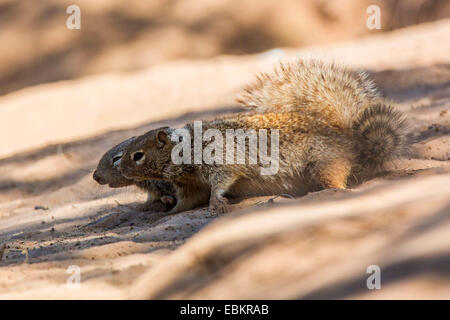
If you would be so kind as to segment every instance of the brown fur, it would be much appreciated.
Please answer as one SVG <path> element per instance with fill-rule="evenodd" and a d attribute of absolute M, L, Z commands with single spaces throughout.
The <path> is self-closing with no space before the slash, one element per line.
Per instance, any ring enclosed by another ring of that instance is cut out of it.
<path fill-rule="evenodd" d="M 287 113 L 270 113 L 259 115 L 240 115 L 236 117 L 203 122 L 203 130 L 214 128 L 220 130 L 225 138 L 226 129 L 264 129 L 268 128 L 280 130 L 280 168 L 277 174 L 264 176 L 260 174 L 260 166 L 247 164 L 174 164 L 171 160 L 171 151 L 175 144 L 169 139 L 174 129 L 166 128 L 151 131 L 135 140 L 126 150 L 119 169 L 125 177 L 136 180 L 153 179 L 164 179 L 172 182 L 177 190 L 177 204 L 171 212 L 187 210 L 199 205 L 209 203 L 210 209 L 221 212 L 226 210 L 226 195 L 237 195 L 241 196 L 289 193 L 295 195 L 303 195 L 309 190 L 327 187 L 345 187 L 348 172 L 347 168 L 340 181 L 336 181 L 337 178 L 329 179 L 330 167 L 337 168 L 335 164 L 352 162 L 356 158 L 350 138 L 342 128 L 336 127 L 309 115 L 296 112 Z M 145 153 L 145 162 L 138 164 L 133 160 L 133 155 L 137 152 Z M 193 138 L 193 126 L 189 123 L 185 128 L 190 131 Z M 310 173 L 324 171 L 323 175 Z M 224 160 L 226 151 L 224 146 Z M 248 160 L 248 148 L 246 151 Z"/>
<path fill-rule="evenodd" d="M 243 106 L 252 108 L 259 112 L 313 111 L 328 119 L 332 119 L 347 127 L 351 126 L 361 111 L 372 105 L 374 101 L 382 97 L 373 83 L 364 72 L 354 72 L 332 62 L 311 59 L 288 63 L 281 63 L 270 73 L 262 73 L 257 76 L 255 82 L 245 88 L 237 100 Z"/>

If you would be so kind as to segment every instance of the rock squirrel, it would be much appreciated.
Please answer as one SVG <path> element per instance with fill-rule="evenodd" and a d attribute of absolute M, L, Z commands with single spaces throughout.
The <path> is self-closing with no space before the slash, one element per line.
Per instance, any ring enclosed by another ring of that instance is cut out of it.
<path fill-rule="evenodd" d="M 202 123 L 202 130 L 217 129 L 224 138 L 229 130 L 233 130 L 278 132 L 278 172 L 264 176 L 261 172 L 261 164 L 237 164 L 235 151 L 224 147 L 222 151 L 225 159 L 231 153 L 234 160 L 229 163 L 189 163 L 175 164 L 171 156 L 174 149 L 180 142 L 176 129 L 166 127 L 153 130 L 133 140 L 125 149 L 118 169 L 125 177 L 138 181 L 153 179 L 167 180 L 173 183 L 178 201 L 170 213 L 188 210 L 200 205 L 209 203 L 210 210 L 217 212 L 227 211 L 227 196 L 237 195 L 241 196 L 279 194 L 301 195 L 311 191 L 326 188 L 346 188 L 348 177 L 362 175 L 364 171 L 373 171 L 382 168 L 385 163 L 398 155 L 404 148 L 404 116 L 379 95 L 372 82 L 360 73 L 354 73 L 333 64 L 311 61 L 280 65 L 272 74 L 265 74 L 259 77 L 256 84 L 247 88 L 239 101 L 257 110 L 255 114 L 241 114 Z M 195 123 L 184 126 L 190 140 L 190 156 L 195 158 Z M 201 149 L 205 150 L 212 140 L 201 138 Z M 249 149 L 245 149 L 245 159 L 250 159 Z M 266 149 L 274 146 L 270 140 Z"/>
<path fill-rule="evenodd" d="M 110 149 L 103 155 L 98 164 L 96 169 L 93 174 L 93 179 L 97 182 L 102 185 L 108 184 L 112 188 L 116 188 L 134 185 L 140 189 L 148 193 L 148 201 L 138 208 L 145 211 L 166 211 L 173 207 L 175 203 L 175 190 L 170 182 L 161 180 L 155 180 L 135 181 L 126 178 L 118 171 L 118 166 L 122 158 L 124 148 L 137 138 L 135 136 L 124 141 Z"/>

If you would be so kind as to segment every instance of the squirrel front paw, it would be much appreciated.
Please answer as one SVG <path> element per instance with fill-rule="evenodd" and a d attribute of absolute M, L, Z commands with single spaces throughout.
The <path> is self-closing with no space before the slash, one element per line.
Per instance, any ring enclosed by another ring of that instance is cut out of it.
<path fill-rule="evenodd" d="M 140 211 L 159 212 L 166 212 L 170 210 L 175 206 L 176 202 L 176 201 L 175 197 L 168 195 L 164 195 L 158 200 L 154 200 L 152 201 L 150 200 L 144 203 L 137 206 L 136 205 L 136 209 Z"/>
<path fill-rule="evenodd" d="M 223 198 L 215 198 L 210 200 L 208 210 L 211 214 L 215 215 L 222 214 L 229 212 L 230 208 L 229 207 L 228 202 L 226 198 L 222 197 Z"/>

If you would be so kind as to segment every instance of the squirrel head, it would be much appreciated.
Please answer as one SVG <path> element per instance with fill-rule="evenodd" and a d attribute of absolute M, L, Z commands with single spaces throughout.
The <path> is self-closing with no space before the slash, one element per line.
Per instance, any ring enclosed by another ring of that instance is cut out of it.
<path fill-rule="evenodd" d="M 171 152 L 174 145 L 170 138 L 170 130 L 167 126 L 159 129 L 152 130 L 137 138 L 126 148 L 119 166 L 119 169 L 122 175 L 129 179 L 139 181 L 153 179 L 163 179 L 164 168 L 170 166 L 171 160 Z"/>
<path fill-rule="evenodd" d="M 108 184 L 110 188 L 117 188 L 127 186 L 134 184 L 133 180 L 125 178 L 119 171 L 119 165 L 122 159 L 123 154 L 125 149 L 130 143 L 136 139 L 136 137 L 132 137 L 122 142 L 109 150 L 104 154 L 100 160 L 96 169 L 93 174 L 93 179 L 98 183 L 102 185 Z"/>

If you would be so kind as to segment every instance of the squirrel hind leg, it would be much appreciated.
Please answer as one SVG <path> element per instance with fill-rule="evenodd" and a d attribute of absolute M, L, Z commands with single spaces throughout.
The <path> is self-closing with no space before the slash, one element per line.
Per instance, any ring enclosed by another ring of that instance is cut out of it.
<path fill-rule="evenodd" d="M 315 175 L 321 188 L 327 189 L 330 188 L 343 189 L 347 188 L 347 180 L 351 172 L 352 164 L 349 160 L 345 159 L 341 159 L 337 158 L 339 159 L 335 159 L 321 163 L 315 169 Z"/>

